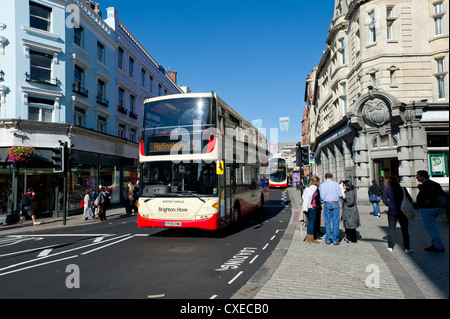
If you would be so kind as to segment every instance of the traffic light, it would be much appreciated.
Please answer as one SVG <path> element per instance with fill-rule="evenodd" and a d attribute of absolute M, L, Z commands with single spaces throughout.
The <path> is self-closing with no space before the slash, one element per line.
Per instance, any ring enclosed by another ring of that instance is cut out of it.
<path fill-rule="evenodd" d="M 297 148 L 296 149 L 296 164 L 297 166 L 301 166 L 301 147 L 302 147 L 300 142 L 296 144 Z"/>
<path fill-rule="evenodd" d="M 304 145 L 306 146 L 301 146 L 301 166 L 308 166 L 310 165 L 309 161 L 310 155 L 310 146 L 308 145 Z"/>
<path fill-rule="evenodd" d="M 53 171 L 56 172 L 64 172 L 64 148 L 63 146 L 59 146 L 52 149 Z"/>

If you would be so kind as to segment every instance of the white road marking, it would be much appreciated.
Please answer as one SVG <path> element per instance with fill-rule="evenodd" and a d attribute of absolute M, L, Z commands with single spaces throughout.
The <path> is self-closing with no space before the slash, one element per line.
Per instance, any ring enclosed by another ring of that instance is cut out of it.
<path fill-rule="evenodd" d="M 261 249 L 264 250 L 268 247 L 269 244 L 268 243 Z"/>
<path fill-rule="evenodd" d="M 53 249 L 54 248 L 47 248 L 49 249 L 45 249 L 40 253 L 39 253 L 37 257 L 44 257 L 49 255 Z"/>
<path fill-rule="evenodd" d="M 212 295 L 209 299 L 213 299 L 217 298 L 218 295 L 214 294 L 216 295 Z"/>
<path fill-rule="evenodd" d="M 29 269 L 34 268 L 45 265 L 58 262 L 61 261 L 71 259 L 78 257 L 78 255 L 74 255 L 74 256 L 67 257 L 55 260 L 42 263 L 26 267 L 18 269 L 3 273 L 0 274 L 0 276 L 2 276 L 17 272 Z"/>
<path fill-rule="evenodd" d="M 272 240 L 277 236 L 273 235 L 270 240 L 272 241 Z"/>
<path fill-rule="evenodd" d="M 259 256 L 260 255 L 256 255 L 249 263 L 250 264 L 252 264 Z"/>
<path fill-rule="evenodd" d="M 243 271 L 240 271 L 235 277 L 228 282 L 228 284 L 232 284 L 241 274 L 242 276 Z"/>
<path fill-rule="evenodd" d="M 117 241 L 110 243 L 109 244 L 98 247 L 86 252 L 84 252 L 80 255 L 85 255 L 98 250 L 101 249 L 105 248 L 110 246 L 121 242 L 132 238 L 135 236 L 133 235 L 130 236 L 125 238 L 123 238 Z M 124 236 L 131 235 L 129 234 L 128 234 Z"/>

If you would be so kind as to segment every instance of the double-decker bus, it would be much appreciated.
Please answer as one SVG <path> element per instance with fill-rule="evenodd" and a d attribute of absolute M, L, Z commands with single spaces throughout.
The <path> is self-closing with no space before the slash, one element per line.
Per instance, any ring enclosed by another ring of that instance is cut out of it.
<path fill-rule="evenodd" d="M 269 199 L 269 188 L 263 175 L 268 165 L 266 137 L 255 128 L 214 93 L 195 93 L 170 95 L 146 99 L 143 104 L 142 128 L 140 143 L 140 173 L 141 193 L 138 204 L 138 227 L 193 228 L 216 230 L 237 221 L 243 216 L 265 204 Z"/>
<path fill-rule="evenodd" d="M 286 161 L 284 158 L 278 157 L 274 157 L 269 160 L 269 187 L 274 188 L 286 188 L 287 186 L 287 170 Z"/>

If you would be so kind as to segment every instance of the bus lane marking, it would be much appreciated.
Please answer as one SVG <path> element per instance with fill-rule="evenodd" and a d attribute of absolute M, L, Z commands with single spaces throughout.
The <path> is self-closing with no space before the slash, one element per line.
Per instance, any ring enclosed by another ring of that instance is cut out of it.
<path fill-rule="evenodd" d="M 223 271 L 231 269 L 236 269 L 242 264 L 251 256 L 256 252 L 257 248 L 251 247 L 245 247 L 242 249 L 236 254 L 231 258 L 229 259 L 217 269 L 214 270 L 218 271 Z"/>
<path fill-rule="evenodd" d="M 240 271 L 239 273 L 228 282 L 228 284 L 232 284 L 238 277 L 242 275 L 243 271 Z"/>

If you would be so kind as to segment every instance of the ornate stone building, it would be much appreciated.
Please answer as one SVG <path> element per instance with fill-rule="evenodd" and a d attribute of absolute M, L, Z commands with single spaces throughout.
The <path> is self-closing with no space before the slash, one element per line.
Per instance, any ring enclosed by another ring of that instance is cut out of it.
<path fill-rule="evenodd" d="M 424 169 L 432 173 L 432 177 L 448 190 L 449 108 L 448 73 L 449 49 L 448 0 L 424 0 L 420 1 L 406 0 L 389 1 L 383 0 L 336 0 L 333 18 L 326 41 L 327 48 L 323 53 L 318 66 L 314 68 L 315 78 L 314 92 L 306 107 L 308 111 L 308 129 L 311 149 L 315 154 L 315 166 L 312 172 L 323 179 L 325 172 L 332 172 L 336 180 L 351 179 L 357 190 L 358 202 L 367 204 L 367 192 L 372 180 L 376 180 L 380 185 L 384 185 L 384 178 L 393 175 L 398 176 L 403 186 L 407 187 L 414 197 L 417 192 L 416 171 Z"/>

